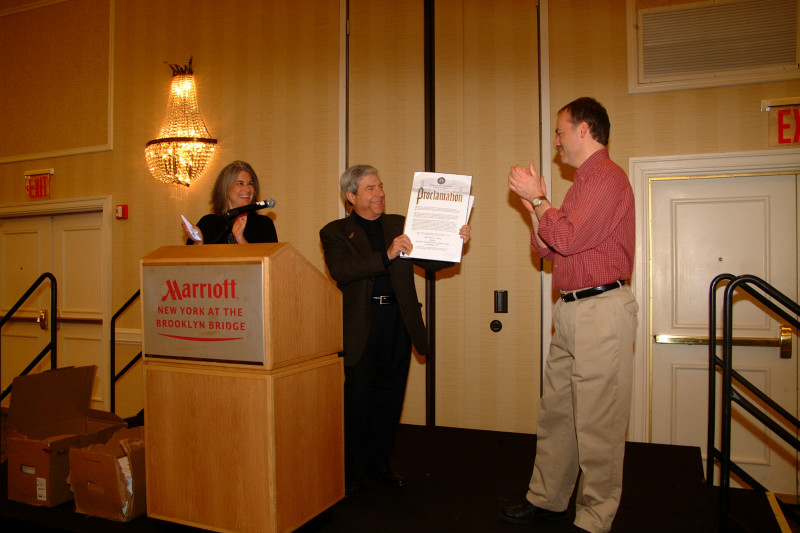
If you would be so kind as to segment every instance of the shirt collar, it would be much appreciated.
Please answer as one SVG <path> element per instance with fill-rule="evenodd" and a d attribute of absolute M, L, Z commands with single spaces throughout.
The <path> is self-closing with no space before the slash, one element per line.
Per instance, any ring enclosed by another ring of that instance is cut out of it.
<path fill-rule="evenodd" d="M 380 224 L 384 215 L 382 213 L 377 219 L 371 220 L 365 218 L 360 216 L 354 209 L 351 214 L 353 218 L 353 220 L 363 226 L 373 224 Z"/>
<path fill-rule="evenodd" d="M 589 173 L 598 165 L 602 162 L 609 159 L 607 148 L 601 148 L 588 157 L 578 169 L 575 174 L 575 179 L 582 179 L 585 175 Z"/>

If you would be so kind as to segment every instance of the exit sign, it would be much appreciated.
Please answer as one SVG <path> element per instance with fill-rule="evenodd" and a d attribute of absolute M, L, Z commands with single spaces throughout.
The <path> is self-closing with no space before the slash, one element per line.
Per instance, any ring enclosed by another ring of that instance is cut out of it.
<path fill-rule="evenodd" d="M 773 106 L 769 110 L 769 146 L 791 146 L 795 147 L 800 146 L 800 105 Z"/>
<path fill-rule="evenodd" d="M 29 199 L 48 199 L 50 196 L 50 183 L 51 171 L 45 171 L 43 172 L 30 174 L 26 174 L 26 189 Z"/>

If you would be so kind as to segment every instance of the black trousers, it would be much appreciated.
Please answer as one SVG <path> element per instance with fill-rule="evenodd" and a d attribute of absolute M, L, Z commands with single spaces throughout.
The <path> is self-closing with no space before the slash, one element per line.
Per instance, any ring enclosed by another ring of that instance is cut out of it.
<path fill-rule="evenodd" d="M 363 476 L 369 471 L 378 471 L 389 467 L 403 405 L 409 368 L 412 343 L 397 304 L 381 305 L 373 302 L 370 331 L 366 347 L 361 357 L 354 366 L 345 366 L 344 400 L 345 436 L 345 469 L 348 480 Z"/>

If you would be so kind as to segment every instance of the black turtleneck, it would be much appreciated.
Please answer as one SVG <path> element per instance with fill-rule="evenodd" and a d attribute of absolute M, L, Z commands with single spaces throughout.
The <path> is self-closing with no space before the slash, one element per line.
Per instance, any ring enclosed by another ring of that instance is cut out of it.
<path fill-rule="evenodd" d="M 364 230 L 373 251 L 380 252 L 383 260 L 384 265 L 388 268 L 390 262 L 388 258 L 382 222 L 383 215 L 374 220 L 369 220 L 364 218 L 353 212 L 356 221 Z M 394 295 L 393 289 L 388 273 L 377 276 L 374 281 L 372 296 L 385 296 Z"/>

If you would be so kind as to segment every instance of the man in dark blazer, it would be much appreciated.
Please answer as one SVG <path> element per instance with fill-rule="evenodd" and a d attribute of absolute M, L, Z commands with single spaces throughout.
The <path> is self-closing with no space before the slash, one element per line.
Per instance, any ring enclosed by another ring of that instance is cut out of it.
<path fill-rule="evenodd" d="M 414 283 L 414 264 L 434 272 L 453 263 L 399 258 L 401 253 L 410 253 L 413 246 L 408 236 L 403 234 L 405 216 L 384 214 L 385 196 L 377 169 L 368 165 L 356 165 L 347 169 L 340 178 L 340 188 L 352 210 L 348 217 L 331 222 L 319 231 L 326 263 L 343 296 L 343 331 L 345 378 L 344 394 L 346 494 L 351 495 L 362 487 L 365 476 L 396 487 L 403 486 L 404 481 L 392 468 L 390 462 L 404 399 L 412 345 L 423 355 L 428 353 L 429 346 Z M 458 233 L 466 243 L 469 238 L 470 226 L 463 226 Z"/>

